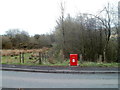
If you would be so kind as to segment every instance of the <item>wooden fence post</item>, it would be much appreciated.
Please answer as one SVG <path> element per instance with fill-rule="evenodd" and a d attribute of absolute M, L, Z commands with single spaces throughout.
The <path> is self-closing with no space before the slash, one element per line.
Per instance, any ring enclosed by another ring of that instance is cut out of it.
<path fill-rule="evenodd" d="M 80 61 L 80 64 L 84 63 L 83 62 L 82 55 L 81 53 L 79 57 Z"/>
<path fill-rule="evenodd" d="M 39 51 L 39 64 L 41 64 L 41 53 Z"/>
<path fill-rule="evenodd" d="M 44 53 L 44 59 L 45 57 L 44 61 L 46 62 L 46 53 Z"/>
<path fill-rule="evenodd" d="M 43 60 L 42 57 L 42 52 L 40 56 L 41 56 L 41 62 Z"/>
<path fill-rule="evenodd" d="M 48 52 L 46 52 L 46 63 L 48 59 Z"/>
<path fill-rule="evenodd" d="M 42 61 L 44 61 L 44 53 L 42 53 Z"/>
<path fill-rule="evenodd" d="M 20 58 L 20 64 L 21 62 L 21 53 L 20 51 L 19 60 Z"/>
<path fill-rule="evenodd" d="M 22 63 L 24 63 L 24 51 L 22 54 Z"/>
<path fill-rule="evenodd" d="M 43 61 L 45 61 L 45 54 L 43 52 Z"/>

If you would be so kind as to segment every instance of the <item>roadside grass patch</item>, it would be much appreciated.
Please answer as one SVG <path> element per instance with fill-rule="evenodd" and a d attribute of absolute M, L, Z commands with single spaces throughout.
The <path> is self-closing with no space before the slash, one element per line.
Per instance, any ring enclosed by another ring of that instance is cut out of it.
<path fill-rule="evenodd" d="M 93 62 L 83 62 L 83 63 L 79 65 L 81 66 L 94 66 L 98 67 L 96 66 L 101 67 L 118 67 L 118 63 L 113 62 L 109 63 L 99 62 L 101 63 Z"/>
<path fill-rule="evenodd" d="M 34 59 L 30 59 L 28 58 L 32 55 L 29 53 L 25 53 L 24 56 L 24 63 L 20 63 L 20 59 L 18 54 L 18 56 L 12 56 L 14 57 L 8 56 L 2 56 L 2 62 L 0 63 L 4 64 L 8 64 L 23 65 L 33 65 L 48 66 L 69 66 L 69 59 L 66 60 L 62 62 L 59 61 L 61 60 L 55 60 L 57 59 L 52 60 L 56 62 L 53 63 L 50 63 L 49 60 L 43 60 L 41 65 L 40 63 L 39 65 L 39 61 L 38 60 L 33 58 Z M 118 67 L 120 64 L 118 63 L 113 62 L 109 63 L 99 62 L 82 62 L 78 61 L 79 66 L 84 67 Z"/>

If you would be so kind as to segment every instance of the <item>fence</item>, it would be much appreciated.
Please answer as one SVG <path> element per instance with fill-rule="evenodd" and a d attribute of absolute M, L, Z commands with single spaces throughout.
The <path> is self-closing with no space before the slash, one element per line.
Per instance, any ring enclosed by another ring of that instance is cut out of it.
<path fill-rule="evenodd" d="M 25 60 L 25 55 L 24 54 L 26 53 L 21 53 L 20 51 L 19 58 L 20 63 L 24 63 L 25 61 L 33 63 L 39 62 L 37 63 L 42 64 L 42 61 L 45 61 L 49 59 L 49 56 L 47 52 L 44 53 L 38 52 L 34 54 L 31 54 L 31 56 L 29 56 L 29 60 Z"/>
<path fill-rule="evenodd" d="M 43 50 L 39 49 L 41 50 L 30 50 L 32 51 L 28 50 L 6 50 L 2 51 L 2 63 L 15 63 L 13 64 L 18 63 L 27 63 L 36 64 L 51 63 L 51 59 L 54 55 L 54 53 L 47 49 Z"/>

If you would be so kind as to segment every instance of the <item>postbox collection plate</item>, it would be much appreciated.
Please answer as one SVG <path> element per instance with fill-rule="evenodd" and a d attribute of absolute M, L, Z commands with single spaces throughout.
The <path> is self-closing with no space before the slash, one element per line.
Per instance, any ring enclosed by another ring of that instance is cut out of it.
<path fill-rule="evenodd" d="M 78 54 L 70 54 L 70 66 L 77 66 L 78 64 Z"/>

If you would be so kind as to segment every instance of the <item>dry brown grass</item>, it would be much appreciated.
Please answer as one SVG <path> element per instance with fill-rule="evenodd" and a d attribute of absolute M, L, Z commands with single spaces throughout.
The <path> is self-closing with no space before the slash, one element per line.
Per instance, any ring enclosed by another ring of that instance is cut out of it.
<path fill-rule="evenodd" d="M 48 49 L 49 51 L 49 48 L 45 48 L 45 47 L 41 49 L 34 49 L 24 50 L 22 49 L 18 50 L 20 49 L 10 50 L 1 50 L 2 54 L 2 56 L 17 56 L 21 53 L 36 53 L 40 52 L 43 53 L 47 51 Z"/>

